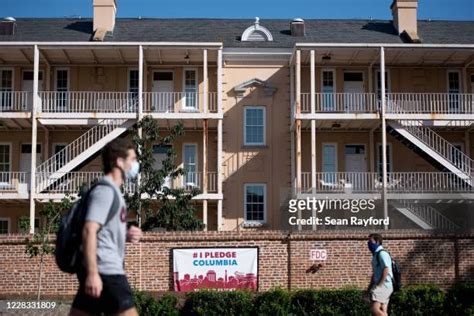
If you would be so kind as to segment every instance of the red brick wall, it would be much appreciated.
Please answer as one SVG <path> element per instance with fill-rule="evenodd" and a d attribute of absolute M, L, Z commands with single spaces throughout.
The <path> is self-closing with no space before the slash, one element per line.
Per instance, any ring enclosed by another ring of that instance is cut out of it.
<path fill-rule="evenodd" d="M 367 232 L 340 232 L 291 233 L 280 231 L 258 231 L 254 232 L 210 232 L 188 233 L 147 233 L 140 244 L 128 244 L 126 252 L 126 271 L 133 287 L 155 292 L 167 291 L 172 288 L 172 259 L 170 255 L 172 247 L 235 246 L 256 246 L 260 247 L 259 266 L 259 285 L 261 290 L 279 286 L 285 288 L 300 288 L 321 287 L 334 288 L 350 285 L 365 288 L 370 278 L 370 254 L 367 249 L 366 240 Z M 474 282 L 474 232 L 452 235 L 415 231 L 392 231 L 384 234 L 385 238 L 384 245 L 400 263 L 403 271 L 405 284 L 432 283 L 447 287 L 456 280 Z M 0 237 L 0 298 L 11 297 L 26 297 L 35 293 L 38 283 L 38 259 L 29 259 L 25 253 L 23 241 L 26 236 L 16 235 Z M 43 293 L 48 296 L 72 296 L 78 287 L 75 277 L 61 272 L 56 268 L 53 256 L 48 256 L 45 261 L 43 284 Z M 322 248 L 328 250 L 328 259 L 317 273 L 313 274 L 304 273 L 312 263 L 308 257 L 311 248 Z"/>

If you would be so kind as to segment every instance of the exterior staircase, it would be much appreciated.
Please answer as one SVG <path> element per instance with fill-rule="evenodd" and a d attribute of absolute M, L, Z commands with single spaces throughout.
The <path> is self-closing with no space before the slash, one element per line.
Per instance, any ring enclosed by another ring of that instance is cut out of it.
<path fill-rule="evenodd" d="M 423 229 L 430 230 L 436 229 L 441 230 L 455 230 L 460 227 L 437 210 L 429 205 L 423 204 L 419 204 L 403 200 L 401 201 L 393 201 L 396 210 L 398 211 Z"/>
<path fill-rule="evenodd" d="M 404 121 L 388 120 L 389 133 L 401 141 L 414 150 L 425 154 L 424 157 L 443 171 L 448 171 L 455 174 L 469 185 L 474 186 L 474 161 L 469 157 L 438 134 L 418 121 Z M 407 145 L 406 141 L 410 142 Z"/>
<path fill-rule="evenodd" d="M 98 125 L 94 126 L 78 138 L 37 167 L 36 171 L 37 175 L 36 186 L 37 192 L 41 192 L 60 179 L 69 172 L 73 170 L 105 146 L 109 142 L 122 134 L 126 131 L 134 124 L 134 120 L 116 119 L 102 120 Z"/>

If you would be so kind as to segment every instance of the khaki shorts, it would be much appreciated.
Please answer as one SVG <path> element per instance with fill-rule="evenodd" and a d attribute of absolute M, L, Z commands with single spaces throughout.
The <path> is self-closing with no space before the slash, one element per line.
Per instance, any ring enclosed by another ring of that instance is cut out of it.
<path fill-rule="evenodd" d="M 388 304 L 391 295 L 393 291 L 393 287 L 387 287 L 384 285 L 380 286 L 377 286 L 371 290 L 370 295 L 371 293 L 371 301 L 374 302 L 374 301 L 379 302 L 383 304 Z"/>

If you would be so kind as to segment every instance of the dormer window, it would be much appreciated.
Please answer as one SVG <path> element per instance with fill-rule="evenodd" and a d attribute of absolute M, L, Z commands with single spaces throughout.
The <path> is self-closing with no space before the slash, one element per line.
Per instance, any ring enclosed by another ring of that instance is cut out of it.
<path fill-rule="evenodd" d="M 273 37 L 271 33 L 268 29 L 264 27 L 259 24 L 259 19 L 260 18 L 256 17 L 255 24 L 249 27 L 243 32 L 241 37 L 241 41 L 273 41 Z"/>

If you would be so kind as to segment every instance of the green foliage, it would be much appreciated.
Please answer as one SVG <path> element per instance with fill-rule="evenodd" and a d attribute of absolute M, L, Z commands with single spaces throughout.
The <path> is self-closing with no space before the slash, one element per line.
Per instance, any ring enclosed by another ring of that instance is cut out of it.
<path fill-rule="evenodd" d="M 474 284 L 457 284 L 451 287 L 447 293 L 446 306 L 446 311 L 449 311 L 453 315 L 466 316 L 470 315 L 474 315 Z"/>
<path fill-rule="evenodd" d="M 196 212 L 195 204 L 191 199 L 201 192 L 196 187 L 189 191 L 182 188 L 169 188 L 163 186 L 167 177 L 173 180 L 180 176 L 185 174 L 185 170 L 177 167 L 175 163 L 176 153 L 173 144 L 177 137 L 184 135 L 184 129 L 181 123 L 168 129 L 168 134 L 162 137 L 157 122 L 151 117 L 146 115 L 137 125 L 133 132 L 133 140 L 137 148 L 142 177 L 138 188 L 134 194 L 130 195 L 125 195 L 129 210 L 134 211 L 138 214 L 144 214 L 142 229 L 146 231 L 155 228 L 163 228 L 170 231 L 197 230 L 202 230 L 204 226 L 201 220 L 197 217 Z M 166 158 L 163 162 L 161 169 L 154 169 L 153 145 L 163 146 L 167 148 Z M 142 128 L 142 136 L 139 136 L 138 128 Z M 143 199 L 139 199 L 144 194 L 149 198 Z M 154 197 L 158 203 L 153 203 Z"/>
<path fill-rule="evenodd" d="M 409 316 L 422 315 L 446 315 L 444 310 L 446 295 L 444 291 L 435 285 L 418 285 L 414 286 L 409 286 L 391 296 L 389 307 L 389 315 L 405 315 Z"/>
<path fill-rule="evenodd" d="M 171 316 L 179 316 L 179 311 L 177 305 L 178 300 L 176 296 L 172 294 L 166 294 L 157 300 L 147 293 L 138 291 L 135 291 L 134 294 L 135 305 L 137 309 L 139 315 L 144 316 L 158 316 L 162 315 Z"/>
<path fill-rule="evenodd" d="M 204 290 L 187 293 L 186 297 L 186 301 L 181 311 L 181 315 L 185 315 L 218 316 L 223 315 L 234 316 L 244 316 L 251 315 L 252 309 L 252 293 L 247 291 L 226 291 Z"/>
<path fill-rule="evenodd" d="M 290 292 L 279 288 L 275 288 L 268 291 L 259 293 L 255 298 L 254 311 L 254 315 L 268 315 L 281 316 L 289 314 L 290 304 L 291 297 Z"/>

